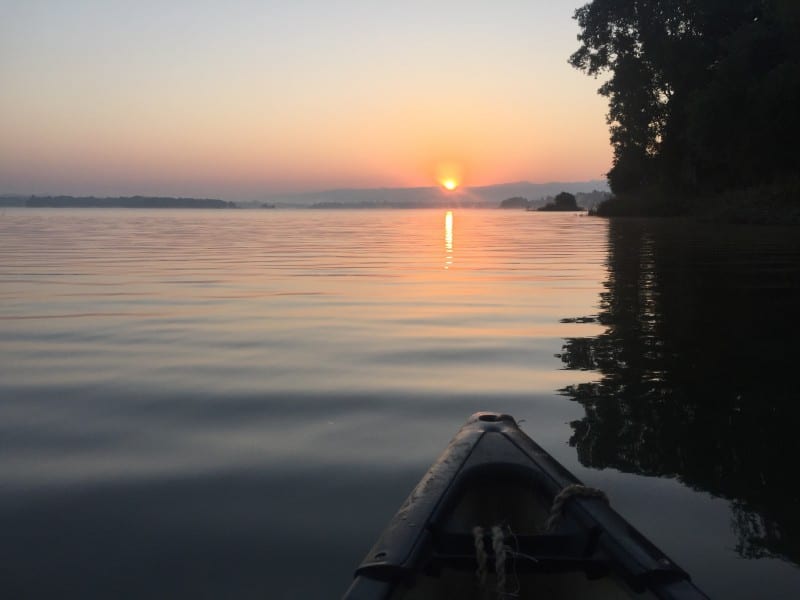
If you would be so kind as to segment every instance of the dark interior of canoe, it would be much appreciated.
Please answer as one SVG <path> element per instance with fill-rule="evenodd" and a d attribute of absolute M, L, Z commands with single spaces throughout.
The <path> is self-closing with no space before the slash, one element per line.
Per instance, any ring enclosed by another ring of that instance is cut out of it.
<path fill-rule="evenodd" d="M 412 492 L 359 567 L 345 599 L 456 598 L 705 598 L 681 569 L 614 511 L 598 492 L 582 487 L 580 482 L 521 431 L 512 417 L 494 412 L 474 414 Z M 555 498 L 560 498 L 553 522 L 549 523 Z M 562 491 L 566 489 L 575 494 L 568 497 Z"/>

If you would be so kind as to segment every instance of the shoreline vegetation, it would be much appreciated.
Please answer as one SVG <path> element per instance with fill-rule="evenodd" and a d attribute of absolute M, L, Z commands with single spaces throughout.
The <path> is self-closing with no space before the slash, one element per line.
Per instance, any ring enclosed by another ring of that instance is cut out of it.
<path fill-rule="evenodd" d="M 794 181 L 760 185 L 742 189 L 730 189 L 723 192 L 690 197 L 655 187 L 635 194 L 613 195 L 589 210 L 589 216 L 610 217 L 688 217 L 704 222 L 738 224 L 773 225 L 800 225 L 800 178 Z"/>
<path fill-rule="evenodd" d="M 578 192 L 574 194 L 563 190 L 554 196 L 546 196 L 533 200 L 520 196 L 514 196 L 503 200 L 498 207 L 502 209 L 520 209 L 530 211 L 541 211 L 545 212 L 560 211 L 566 212 L 593 211 L 602 203 L 610 198 L 611 194 L 606 191 L 594 190 L 590 192 Z"/>
<path fill-rule="evenodd" d="M 644 0 L 634 3 L 610 0 L 592 0 L 573 13 L 579 27 L 579 47 L 569 58 L 569 64 L 590 76 L 604 78 L 598 93 L 608 98 L 608 122 L 613 153 L 612 166 L 606 177 L 614 196 L 591 212 L 600 216 L 688 216 L 710 221 L 739 223 L 800 224 L 800 74 L 800 4 L 794 0 L 745 0 L 724 3 L 717 0 Z"/>
<path fill-rule="evenodd" d="M 538 210 L 548 212 L 557 211 L 572 212 L 585 210 L 583 207 L 578 205 L 576 199 L 575 195 L 565 192 L 561 192 L 550 202 L 539 208 Z"/>

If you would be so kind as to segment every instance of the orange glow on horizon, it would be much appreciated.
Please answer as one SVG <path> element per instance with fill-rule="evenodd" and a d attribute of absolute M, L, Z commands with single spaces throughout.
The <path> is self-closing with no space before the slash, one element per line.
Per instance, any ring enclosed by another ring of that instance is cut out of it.
<path fill-rule="evenodd" d="M 447 179 L 442 182 L 442 185 L 446 190 L 451 191 L 455 190 L 458 186 L 458 183 L 453 179 Z"/>

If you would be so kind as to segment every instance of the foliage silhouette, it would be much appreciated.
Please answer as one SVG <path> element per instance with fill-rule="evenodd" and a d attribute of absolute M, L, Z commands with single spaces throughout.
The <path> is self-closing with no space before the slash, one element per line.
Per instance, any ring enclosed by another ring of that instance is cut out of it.
<path fill-rule="evenodd" d="M 522 197 L 518 196 L 515 196 L 502 200 L 499 207 L 505 209 L 525 209 L 529 206 L 529 202 L 527 198 Z"/>
<path fill-rule="evenodd" d="M 556 195 L 552 202 L 549 203 L 539 209 L 541 211 L 578 211 L 583 209 L 577 205 L 576 199 L 575 195 L 563 191 Z"/>
<path fill-rule="evenodd" d="M 614 194 L 635 196 L 642 202 L 651 195 L 700 199 L 730 190 L 744 189 L 796 180 L 800 167 L 800 58 L 800 2 L 789 0 L 593 0 L 574 13 L 581 30 L 578 49 L 568 60 L 573 66 L 592 76 L 610 74 L 598 91 L 609 99 L 608 121 L 614 153 L 608 180 Z M 647 207 L 646 212 L 668 213 L 662 206 Z M 674 212 L 682 212 L 692 206 L 679 206 Z"/>

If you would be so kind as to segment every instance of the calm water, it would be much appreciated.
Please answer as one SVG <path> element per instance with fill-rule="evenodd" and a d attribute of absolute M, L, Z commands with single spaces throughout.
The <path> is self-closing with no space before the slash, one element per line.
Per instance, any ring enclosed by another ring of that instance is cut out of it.
<path fill-rule="evenodd" d="M 791 597 L 800 591 L 800 487 L 795 480 L 800 412 L 797 378 L 800 290 L 800 236 L 796 230 L 597 220 L 573 215 L 495 211 L 136 211 L 5 209 L 0 216 L 0 576 L 6 597 L 337 598 L 348 585 L 353 570 L 401 501 L 470 413 L 482 409 L 506 411 L 525 421 L 522 427 L 586 483 L 605 488 L 615 507 L 694 576 L 696 582 L 717 598 Z"/>

